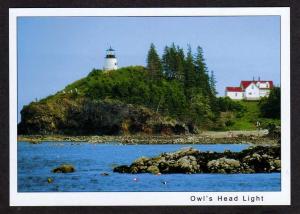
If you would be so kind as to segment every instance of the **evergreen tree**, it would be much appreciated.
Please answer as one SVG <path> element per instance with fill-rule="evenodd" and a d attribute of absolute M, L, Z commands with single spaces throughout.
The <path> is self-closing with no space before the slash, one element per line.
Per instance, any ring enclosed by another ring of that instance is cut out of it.
<path fill-rule="evenodd" d="M 276 118 L 280 119 L 281 103 L 281 96 L 280 91 L 281 93 L 280 87 L 274 87 L 271 91 L 268 97 L 265 97 L 261 99 L 259 104 L 261 116 L 263 117 L 272 118 Z"/>
<path fill-rule="evenodd" d="M 163 54 L 162 59 L 164 74 L 167 79 L 172 79 L 174 75 L 173 76 L 172 70 L 170 64 L 171 60 L 169 47 L 167 45 L 164 49 L 164 53 Z"/>
<path fill-rule="evenodd" d="M 184 68 L 185 58 L 183 49 L 178 47 L 177 45 L 176 52 L 176 73 L 175 77 L 179 82 L 184 83 Z"/>
<path fill-rule="evenodd" d="M 176 47 L 174 43 L 173 42 L 170 48 L 169 47 L 170 55 L 170 67 L 172 71 L 174 79 L 176 77 L 177 65 L 177 51 Z"/>
<path fill-rule="evenodd" d="M 172 43 L 171 47 L 166 46 L 164 50 L 164 55 L 163 53 L 162 60 L 163 64 L 164 72 L 167 78 L 171 80 L 176 78 L 177 64 L 177 55 L 176 48 L 174 43 Z"/>
<path fill-rule="evenodd" d="M 162 77 L 162 72 L 163 70 L 161 61 L 158 54 L 157 53 L 155 47 L 153 43 L 151 43 L 150 48 L 148 52 L 147 61 L 147 67 L 150 75 L 152 79 L 158 80 L 159 79 Z"/>
<path fill-rule="evenodd" d="M 195 88 L 196 79 L 195 66 L 193 62 L 193 59 L 191 47 L 192 46 L 188 45 L 188 50 L 185 62 L 185 83 L 186 95 L 188 98 L 192 97 L 193 89 L 194 86 Z"/>
<path fill-rule="evenodd" d="M 211 71 L 211 74 L 209 79 L 210 81 L 210 88 L 213 96 L 216 96 L 217 95 L 216 86 L 216 81 L 214 73 L 214 71 Z"/>
<path fill-rule="evenodd" d="M 199 45 L 197 48 L 197 52 L 195 60 L 196 73 L 197 79 L 197 83 L 201 89 L 202 93 L 206 96 L 210 94 L 210 89 L 208 72 L 207 69 L 203 55 L 203 51 L 201 47 Z"/>
<path fill-rule="evenodd" d="M 190 113 L 190 118 L 191 122 L 196 124 L 198 125 L 207 124 L 212 116 L 213 115 L 209 99 L 208 98 L 208 97 L 203 96 L 202 93 L 196 93 L 191 99 L 190 106 L 190 110 L 189 115 Z"/>

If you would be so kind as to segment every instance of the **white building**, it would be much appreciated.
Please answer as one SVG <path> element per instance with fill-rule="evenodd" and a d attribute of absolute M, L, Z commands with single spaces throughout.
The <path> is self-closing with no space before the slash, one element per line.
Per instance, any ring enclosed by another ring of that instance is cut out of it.
<path fill-rule="evenodd" d="M 265 97 L 269 95 L 270 91 L 273 87 L 273 82 L 271 81 L 262 81 L 260 80 L 256 81 L 252 80 L 254 81 L 241 81 L 240 86 L 241 87 L 226 87 L 225 92 L 225 96 L 227 96 L 235 100 L 243 100 L 241 99 L 250 100 L 258 100 L 262 97 Z"/>
<path fill-rule="evenodd" d="M 225 92 L 225 96 L 230 97 L 230 98 L 235 100 L 239 100 L 243 99 L 243 90 L 239 87 L 226 87 Z"/>
<path fill-rule="evenodd" d="M 104 68 L 102 68 L 106 71 L 110 70 L 114 70 L 118 69 L 117 60 L 116 56 L 115 55 L 115 50 L 110 47 L 110 48 L 106 50 L 106 55 L 104 63 Z"/>

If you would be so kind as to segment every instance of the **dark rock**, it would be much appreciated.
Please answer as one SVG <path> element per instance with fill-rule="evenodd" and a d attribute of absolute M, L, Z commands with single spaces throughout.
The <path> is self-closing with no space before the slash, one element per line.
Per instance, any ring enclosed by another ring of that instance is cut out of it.
<path fill-rule="evenodd" d="M 270 172 L 274 170 L 274 166 L 272 167 L 271 165 L 276 159 L 280 159 L 280 147 L 278 146 L 258 146 L 254 147 L 251 147 L 247 149 L 242 151 L 239 156 L 240 156 L 241 161 L 245 167 L 246 168 L 251 169 L 256 172 Z"/>
<path fill-rule="evenodd" d="M 129 167 L 126 165 L 122 165 L 120 166 L 114 167 L 113 172 L 126 173 L 130 173 L 130 167 Z"/>
<path fill-rule="evenodd" d="M 213 173 L 236 173 L 241 172 L 241 165 L 239 161 L 234 159 L 220 158 L 220 159 L 209 161 L 207 164 L 208 170 Z"/>
<path fill-rule="evenodd" d="M 273 172 L 280 172 L 281 170 L 281 161 L 279 160 L 274 160 L 270 162 L 270 168 L 272 169 L 269 169 Z"/>
<path fill-rule="evenodd" d="M 196 173 L 245 173 L 268 172 L 280 172 L 280 147 L 276 146 L 257 146 L 255 147 L 251 147 L 240 152 L 233 152 L 226 150 L 222 153 L 212 152 L 204 152 L 191 148 L 184 148 L 178 151 L 169 153 L 163 153 L 156 157 L 150 158 L 142 157 L 136 160 L 129 166 L 119 166 L 114 168 L 114 172 L 127 173 L 151 173 L 155 174 L 162 173 L 185 173 L 189 174 Z"/>
<path fill-rule="evenodd" d="M 52 170 L 52 172 L 57 173 L 71 173 L 75 171 L 75 170 L 74 166 L 73 166 L 69 164 L 65 164 L 61 165 L 58 167 Z"/>
<path fill-rule="evenodd" d="M 41 144 L 41 141 L 31 141 L 33 142 L 29 142 L 32 144 Z"/>
<path fill-rule="evenodd" d="M 134 164 L 139 165 L 145 165 L 145 163 L 150 159 L 146 157 L 140 157 L 140 158 L 135 160 L 134 163 Z"/>
<path fill-rule="evenodd" d="M 147 172 L 154 174 L 156 174 L 160 173 L 159 168 L 156 166 L 150 166 L 147 168 Z"/>
<path fill-rule="evenodd" d="M 199 132 L 198 128 L 195 124 L 190 122 L 190 123 L 187 124 L 188 129 L 189 133 L 194 134 L 198 134 Z"/>
<path fill-rule="evenodd" d="M 109 173 L 102 173 L 99 175 L 105 176 L 109 176 Z"/>
<path fill-rule="evenodd" d="M 177 125 L 176 123 L 173 129 L 172 129 L 175 134 L 187 134 L 189 133 L 189 129 L 187 128 L 185 124 L 181 123 L 177 123 Z"/>
<path fill-rule="evenodd" d="M 279 126 L 274 125 L 276 124 L 270 123 L 267 125 L 268 133 L 268 137 L 274 138 L 276 139 L 280 139 L 281 133 L 281 127 Z"/>
<path fill-rule="evenodd" d="M 187 173 L 196 173 L 200 171 L 200 167 L 197 162 L 195 157 L 188 155 L 190 156 L 185 156 L 178 159 L 177 163 L 179 170 L 179 171 Z"/>

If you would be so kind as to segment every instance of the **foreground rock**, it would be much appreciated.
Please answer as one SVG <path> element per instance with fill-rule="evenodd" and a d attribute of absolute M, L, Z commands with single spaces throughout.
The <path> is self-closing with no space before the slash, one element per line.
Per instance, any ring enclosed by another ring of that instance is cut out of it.
<path fill-rule="evenodd" d="M 114 172 L 125 173 L 151 173 L 155 174 L 162 173 L 232 173 L 261 173 L 280 172 L 281 168 L 280 159 L 280 146 L 257 146 L 255 147 L 251 147 L 240 152 L 232 152 L 227 150 L 222 153 L 212 152 L 204 152 L 191 148 L 187 148 L 171 153 L 162 153 L 161 155 L 152 158 L 142 157 L 134 161 L 130 166 L 124 165 L 118 166 L 114 168 Z"/>
<path fill-rule="evenodd" d="M 59 167 L 53 169 L 52 172 L 57 173 L 71 173 L 75 171 L 75 170 L 74 166 L 73 166 L 69 164 L 62 164 L 64 165 L 60 165 Z"/>

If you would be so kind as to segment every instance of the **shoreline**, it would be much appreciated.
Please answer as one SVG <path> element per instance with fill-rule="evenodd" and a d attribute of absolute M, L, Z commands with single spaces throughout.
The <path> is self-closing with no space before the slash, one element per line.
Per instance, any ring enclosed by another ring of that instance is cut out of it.
<path fill-rule="evenodd" d="M 56 135 L 18 135 L 18 142 L 27 142 L 31 143 L 36 144 L 44 142 L 75 142 L 98 143 L 103 143 L 116 142 L 127 145 L 144 144 L 187 144 L 246 144 L 244 143 L 259 145 L 274 145 L 278 144 L 278 139 L 274 139 L 267 136 L 268 132 L 267 130 L 257 130 L 255 131 L 205 131 L 199 134 L 179 135 L 121 135 L 107 136 L 109 135 L 102 136 L 98 135 L 88 136 L 78 136 Z"/>

